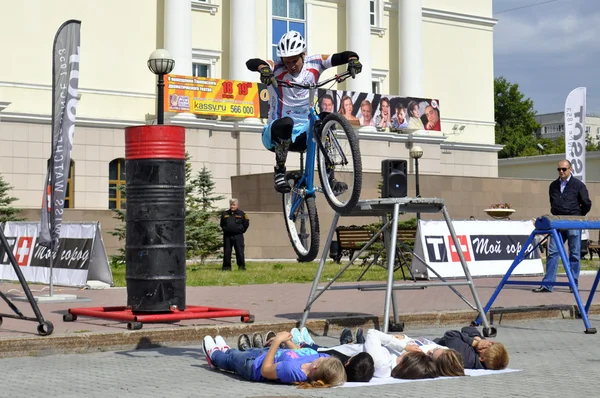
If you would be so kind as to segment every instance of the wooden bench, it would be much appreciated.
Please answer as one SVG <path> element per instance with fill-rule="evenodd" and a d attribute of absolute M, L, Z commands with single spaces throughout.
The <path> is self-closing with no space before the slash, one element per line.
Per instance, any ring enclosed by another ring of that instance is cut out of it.
<path fill-rule="evenodd" d="M 596 254 L 600 259 L 600 231 L 598 231 L 597 234 L 598 239 L 594 241 L 590 239 L 589 242 L 588 247 L 588 251 L 590 258 L 590 260 L 593 260 L 593 254 L 596 253 Z"/>
<path fill-rule="evenodd" d="M 339 264 L 344 256 L 352 259 L 356 251 L 360 251 L 373 237 L 375 231 L 363 226 L 341 226 L 336 229 L 337 240 L 335 249 L 333 246 L 329 256 Z M 397 264 L 394 270 L 401 269 L 405 280 L 406 278 L 403 267 L 405 264 L 410 271 L 410 262 L 412 258 L 412 254 L 410 250 L 414 244 L 416 237 L 416 230 L 407 230 L 401 229 L 397 231 L 397 239 L 404 243 L 397 245 L 396 255 L 397 259 Z M 369 263 L 358 279 L 360 281 L 372 264 L 385 265 L 378 264 L 383 248 L 377 253 L 373 254 L 373 258 L 369 261 L 364 261 L 363 264 L 367 262 Z M 380 236 L 374 241 L 381 243 L 383 238 Z"/>

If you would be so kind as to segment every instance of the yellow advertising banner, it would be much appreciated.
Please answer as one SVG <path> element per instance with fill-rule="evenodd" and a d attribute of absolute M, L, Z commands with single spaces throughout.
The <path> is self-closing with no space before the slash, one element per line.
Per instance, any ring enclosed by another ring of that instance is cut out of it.
<path fill-rule="evenodd" d="M 268 99 L 268 93 L 265 86 L 259 83 L 199 77 L 176 75 L 167 75 L 165 79 L 165 112 L 187 112 L 195 114 L 239 117 L 246 118 L 261 118 L 261 102 L 266 103 Z"/>

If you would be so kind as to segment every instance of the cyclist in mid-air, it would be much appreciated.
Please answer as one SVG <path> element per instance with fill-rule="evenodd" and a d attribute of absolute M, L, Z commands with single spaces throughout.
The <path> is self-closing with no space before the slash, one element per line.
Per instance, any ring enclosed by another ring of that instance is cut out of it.
<path fill-rule="evenodd" d="M 269 122 L 263 129 L 262 138 L 263 145 L 269 150 L 275 152 L 276 162 L 274 173 L 274 179 L 275 189 L 281 193 L 289 193 L 291 188 L 285 176 L 286 171 L 285 167 L 288 151 L 305 151 L 307 146 L 306 134 L 310 124 L 308 120 L 309 110 L 309 89 L 275 87 L 271 85 L 273 78 L 280 80 L 287 80 L 300 84 L 310 84 L 317 83 L 322 72 L 327 69 L 339 65 L 348 64 L 348 70 L 356 74 L 361 72 L 362 64 L 358 61 L 359 57 L 355 52 L 347 51 L 331 55 L 321 54 L 306 56 L 306 42 L 300 33 L 295 31 L 289 31 L 282 36 L 276 48 L 276 53 L 279 58 L 276 62 L 254 58 L 247 61 L 246 65 L 249 70 L 259 72 L 261 82 L 269 86 L 270 101 Z M 330 184 L 337 195 L 348 189 L 347 184 L 335 180 L 333 169 L 328 172 Z"/>

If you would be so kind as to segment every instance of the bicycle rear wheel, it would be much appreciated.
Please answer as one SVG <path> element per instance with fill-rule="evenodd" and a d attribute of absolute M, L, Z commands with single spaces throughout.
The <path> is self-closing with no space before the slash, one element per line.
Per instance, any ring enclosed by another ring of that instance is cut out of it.
<path fill-rule="evenodd" d="M 318 161 L 318 170 L 321 183 L 326 199 L 331 207 L 340 214 L 346 214 L 350 212 L 359 200 L 362 186 L 362 164 L 358 140 L 353 129 L 344 117 L 336 113 L 331 113 L 323 120 L 320 138 L 322 146 L 319 144 Z M 346 185 L 347 189 L 342 192 L 336 189 L 336 181 Z M 328 156 L 322 155 L 323 147 Z"/>
<path fill-rule="evenodd" d="M 282 195 L 284 217 L 289 239 L 298 257 L 298 262 L 309 262 L 315 259 L 319 252 L 320 236 L 320 231 L 315 199 L 315 197 L 307 197 L 301 198 L 297 192 L 293 190 L 289 193 Z M 293 202 L 300 200 L 301 202 L 291 218 L 289 218 Z"/>

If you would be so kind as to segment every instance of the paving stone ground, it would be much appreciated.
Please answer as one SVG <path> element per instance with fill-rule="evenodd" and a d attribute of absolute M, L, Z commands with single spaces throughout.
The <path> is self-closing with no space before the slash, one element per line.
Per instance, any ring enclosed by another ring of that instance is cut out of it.
<path fill-rule="evenodd" d="M 600 334 L 589 335 L 583 334 L 581 320 L 553 319 L 522 322 L 504 322 L 499 326 L 497 340 L 505 343 L 510 355 L 509 367 L 523 370 L 515 373 L 476 377 L 468 377 L 372 387 L 344 388 L 321 390 L 299 390 L 291 386 L 268 383 L 255 383 L 239 379 L 235 376 L 208 368 L 200 345 L 180 347 L 160 347 L 142 350 L 101 352 L 92 354 L 77 354 L 11 358 L 0 359 L 0 397 L 112 397 L 116 396 L 139 397 L 308 397 L 447 397 L 470 396 L 503 397 L 596 397 L 600 395 Z M 439 336 L 446 328 L 405 330 L 408 335 L 432 337 Z M 316 337 L 318 344 L 331 345 L 336 343 L 335 337 Z M 600 323 L 600 316 L 591 316 L 592 323 Z"/>

